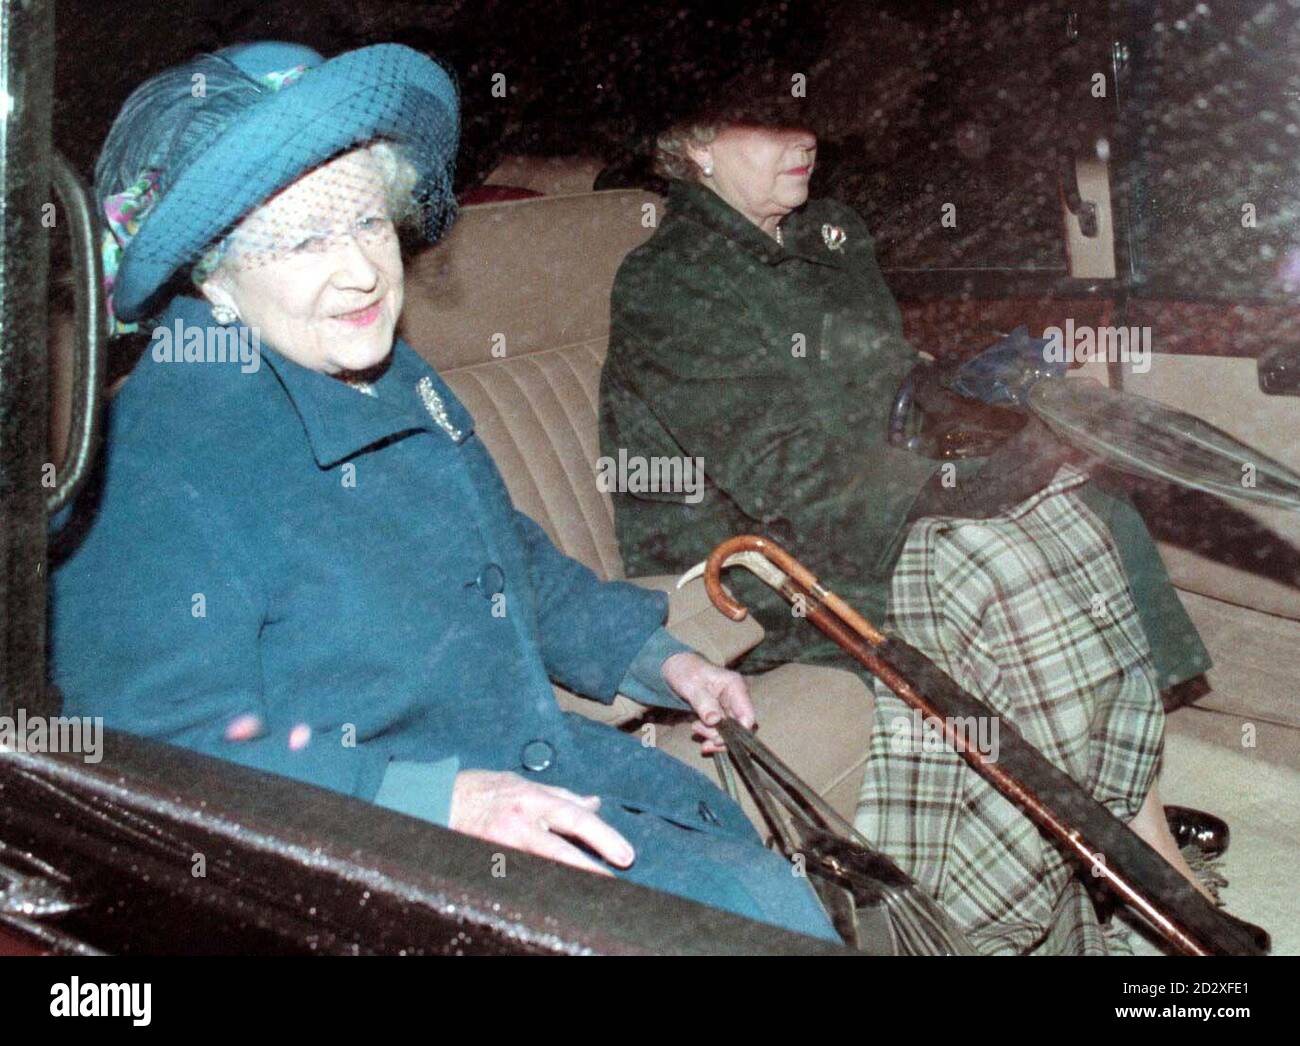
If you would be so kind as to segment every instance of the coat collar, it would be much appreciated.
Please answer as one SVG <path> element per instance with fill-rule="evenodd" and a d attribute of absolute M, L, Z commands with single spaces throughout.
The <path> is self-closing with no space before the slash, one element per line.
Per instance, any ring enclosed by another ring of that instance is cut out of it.
<path fill-rule="evenodd" d="M 373 384 L 375 396 L 366 395 L 344 382 L 291 361 L 263 342 L 260 346 L 260 359 L 272 371 L 301 421 L 315 460 L 321 468 L 329 468 L 376 444 L 408 432 L 425 430 L 462 444 L 473 431 L 473 419 L 444 381 L 404 341 L 397 339 L 387 370 Z M 168 326 L 177 322 L 208 327 L 214 324 L 209 308 L 199 299 L 180 295 L 172 303 L 163 321 Z M 417 387 L 425 377 L 435 405 L 442 404 L 444 426 L 423 403 Z M 240 344 L 247 344 L 252 335 L 248 327 L 238 325 Z"/>
<path fill-rule="evenodd" d="M 830 252 L 823 241 L 820 223 L 808 213 L 808 204 L 791 213 L 783 225 L 784 246 L 778 244 L 714 192 L 703 185 L 675 178 L 669 185 L 668 202 L 669 213 L 701 224 L 745 249 L 767 264 L 777 265 L 797 257 L 811 262 L 839 267 L 842 263 L 842 253 Z"/>

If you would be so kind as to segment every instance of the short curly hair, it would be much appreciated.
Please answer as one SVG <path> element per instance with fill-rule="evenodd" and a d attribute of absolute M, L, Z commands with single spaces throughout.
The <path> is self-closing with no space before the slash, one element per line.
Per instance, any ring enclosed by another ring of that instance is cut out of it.
<path fill-rule="evenodd" d="M 688 147 L 706 145 L 715 140 L 723 125 L 717 121 L 686 121 L 674 125 L 657 136 L 655 154 L 655 172 L 665 177 L 699 182 L 702 175 L 700 168 L 689 156 Z"/>
<path fill-rule="evenodd" d="M 405 228 L 419 223 L 420 207 L 415 191 L 419 178 L 419 171 L 395 143 L 382 138 L 357 144 L 351 151 L 365 150 L 377 161 L 384 179 L 388 216 L 400 232 L 408 231 L 414 234 L 414 229 Z M 221 266 L 226 257 L 234 229 L 204 252 L 191 270 L 191 281 L 195 287 L 201 287 Z"/>

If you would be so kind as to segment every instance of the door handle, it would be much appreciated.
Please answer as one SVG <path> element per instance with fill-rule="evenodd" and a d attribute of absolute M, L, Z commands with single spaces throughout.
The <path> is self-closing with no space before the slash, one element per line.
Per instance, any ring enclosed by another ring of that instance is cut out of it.
<path fill-rule="evenodd" d="M 61 153 L 54 151 L 51 158 L 53 186 L 68 216 L 72 248 L 76 307 L 71 426 L 65 459 L 46 501 L 47 514 L 53 515 L 70 500 L 88 473 L 98 440 L 105 364 L 105 328 L 101 257 L 97 245 L 95 214 L 89 205 L 89 194 L 76 173 Z"/>
<path fill-rule="evenodd" d="M 1257 373 L 1259 386 L 1262 392 L 1268 395 L 1300 395 L 1300 346 L 1292 345 L 1272 346 L 1257 359 Z"/>
<path fill-rule="evenodd" d="M 1075 155 L 1071 150 L 1060 153 L 1059 163 L 1065 207 L 1079 220 L 1080 232 L 1086 238 L 1096 238 L 1099 234 L 1099 222 L 1096 204 L 1092 201 L 1083 200 L 1080 192 Z"/>

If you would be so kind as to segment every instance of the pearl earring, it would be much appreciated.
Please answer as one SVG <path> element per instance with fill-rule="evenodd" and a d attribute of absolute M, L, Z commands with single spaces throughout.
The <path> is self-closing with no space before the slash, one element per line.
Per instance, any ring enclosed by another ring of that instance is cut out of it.
<path fill-rule="evenodd" d="M 710 163 L 706 163 L 702 168 L 702 173 L 704 177 L 711 177 L 713 173 L 713 165 Z"/>
<path fill-rule="evenodd" d="M 212 316 L 217 323 L 224 325 L 228 325 L 232 324 L 238 320 L 238 314 L 230 305 L 216 304 L 211 307 Z"/>

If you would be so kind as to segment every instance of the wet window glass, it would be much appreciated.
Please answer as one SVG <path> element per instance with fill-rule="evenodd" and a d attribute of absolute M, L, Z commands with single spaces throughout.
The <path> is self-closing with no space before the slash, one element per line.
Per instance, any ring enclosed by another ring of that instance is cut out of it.
<path fill-rule="evenodd" d="M 831 132 L 826 143 L 822 190 L 852 205 L 869 220 L 886 270 L 1006 270 L 1063 274 L 1067 270 L 1058 188 L 1060 164 L 1073 148 L 1069 125 L 1081 108 L 1106 111 L 1107 101 L 1092 102 L 1081 54 L 1089 45 L 1073 32 L 1080 5 L 1035 3 L 1020 5 L 844 5 L 812 82 L 820 92 Z M 1104 15 L 1093 13 L 1093 31 L 1104 25 Z"/>
<path fill-rule="evenodd" d="M 1144 292 L 1243 302 L 1284 302 L 1300 288 L 1300 179 L 1297 175 L 1297 155 L 1300 151 L 1300 24 L 1292 7 L 1284 4 L 1213 4 L 1166 0 L 1135 6 L 1129 27 L 1143 30 L 1125 34 L 1125 66 L 1120 85 L 1126 143 L 1120 156 L 1129 189 L 1131 271 Z"/>

